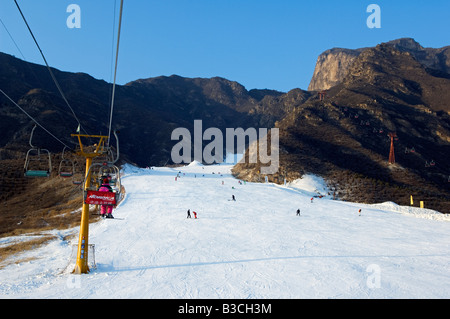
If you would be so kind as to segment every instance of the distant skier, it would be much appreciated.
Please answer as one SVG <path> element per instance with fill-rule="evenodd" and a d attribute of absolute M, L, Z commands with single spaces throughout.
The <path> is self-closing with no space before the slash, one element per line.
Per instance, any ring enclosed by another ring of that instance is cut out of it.
<path fill-rule="evenodd" d="M 361 209 L 359 209 L 359 210 L 358 213 L 359 211 L 359 216 L 361 216 Z"/>
<path fill-rule="evenodd" d="M 114 218 L 112 215 L 113 206 L 111 205 L 101 205 L 101 214 L 100 214 L 102 218 Z M 109 182 L 108 178 L 104 178 L 103 181 L 102 185 L 99 187 L 98 191 L 103 192 L 111 192 L 113 191 L 110 185 L 109 186 Z"/>
<path fill-rule="evenodd" d="M 197 213 L 194 211 L 193 210 L 194 218 L 197 219 Z"/>
<path fill-rule="evenodd" d="M 187 218 L 191 218 L 190 209 L 188 209 L 187 214 Z"/>
<path fill-rule="evenodd" d="M 313 197 L 311 197 L 311 203 L 313 203 Z"/>
<path fill-rule="evenodd" d="M 300 209 L 297 209 L 296 215 L 299 216 L 300 216 Z"/>
<path fill-rule="evenodd" d="M 232 201 L 236 201 L 235 196 L 236 195 L 232 195 Z"/>

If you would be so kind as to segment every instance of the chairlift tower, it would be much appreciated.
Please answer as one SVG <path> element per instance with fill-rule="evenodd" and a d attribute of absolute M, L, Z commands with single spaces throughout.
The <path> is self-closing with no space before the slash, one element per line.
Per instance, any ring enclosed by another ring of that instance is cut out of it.
<path fill-rule="evenodd" d="M 325 93 L 327 92 L 323 90 L 323 91 L 318 92 L 318 96 L 320 101 L 323 101 L 324 100 L 327 93 Z"/>
<path fill-rule="evenodd" d="M 77 152 L 78 155 L 85 157 L 86 161 L 85 182 L 83 187 L 85 192 L 90 186 L 90 177 L 91 173 L 90 169 L 94 158 L 101 156 L 108 153 L 109 149 L 104 143 L 108 140 L 108 136 L 96 135 L 72 134 L 72 138 L 77 136 L 80 148 Z M 89 205 L 83 201 L 78 245 L 77 258 L 75 267 L 72 273 L 79 274 L 89 273 L 88 260 L 88 254 L 89 218 Z M 93 147 L 88 147 L 83 145 L 82 138 L 97 139 L 98 143 L 93 145 Z"/>
<path fill-rule="evenodd" d="M 387 134 L 390 138 L 391 142 L 390 147 L 389 160 L 389 164 L 394 164 L 395 162 L 394 144 L 394 140 L 397 139 L 397 136 L 395 132 L 391 132 Z"/>

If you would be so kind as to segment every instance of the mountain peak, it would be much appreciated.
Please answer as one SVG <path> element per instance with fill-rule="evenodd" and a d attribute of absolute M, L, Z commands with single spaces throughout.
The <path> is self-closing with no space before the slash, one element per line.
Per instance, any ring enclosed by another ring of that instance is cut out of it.
<path fill-rule="evenodd" d="M 325 51 L 318 57 L 314 73 L 308 88 L 309 91 L 313 91 L 326 90 L 342 82 L 356 58 L 363 52 L 374 47 L 369 48 L 349 49 L 339 48 L 335 48 Z M 450 47 L 446 47 L 438 49 L 430 48 L 425 48 L 412 38 L 402 38 L 390 41 L 378 45 L 390 47 L 402 52 L 408 52 L 419 62 L 426 67 L 436 70 L 440 72 L 450 73 Z"/>
<path fill-rule="evenodd" d="M 398 38 L 400 39 L 393 40 L 386 43 L 388 45 L 393 46 L 398 49 L 401 50 L 415 50 L 419 51 L 420 50 L 424 50 L 424 48 L 416 41 L 412 38 Z"/>

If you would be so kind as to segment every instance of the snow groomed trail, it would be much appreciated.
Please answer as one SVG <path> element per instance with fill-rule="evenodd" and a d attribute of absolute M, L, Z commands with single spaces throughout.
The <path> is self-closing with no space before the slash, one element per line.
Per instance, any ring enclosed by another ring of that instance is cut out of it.
<path fill-rule="evenodd" d="M 90 225 L 90 243 L 95 244 L 96 268 L 86 275 L 73 275 L 66 268 L 73 244 L 61 239 L 69 232 L 78 234 L 78 229 L 55 232 L 60 238 L 41 248 L 26 253 L 15 258 L 25 261 L 7 266 L 0 271 L 0 298 L 152 298 L 175 299 L 230 298 L 234 299 L 299 298 L 450 298 L 450 223 L 444 216 L 430 211 L 397 206 L 393 204 L 366 205 L 315 198 L 311 204 L 312 191 L 321 188 L 320 179 L 311 178 L 286 186 L 270 184 L 240 183 L 230 175 L 231 165 L 203 166 L 196 162 L 184 167 L 141 169 L 126 165 L 122 180 L 127 192 L 124 200 L 114 212 L 115 220 L 103 220 Z M 302 216 L 295 216 L 299 207 Z M 189 208 L 192 218 L 186 219 Z M 233 194 L 237 201 L 231 200 Z"/>

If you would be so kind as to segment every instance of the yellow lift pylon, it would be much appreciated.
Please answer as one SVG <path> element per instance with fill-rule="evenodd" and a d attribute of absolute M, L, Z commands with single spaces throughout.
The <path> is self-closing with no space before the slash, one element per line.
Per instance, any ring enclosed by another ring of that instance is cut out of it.
<path fill-rule="evenodd" d="M 108 140 L 108 136 L 96 135 L 71 134 L 72 137 L 78 137 L 78 141 L 80 146 L 80 149 L 77 154 L 86 158 L 86 164 L 85 177 L 84 190 L 87 190 L 90 186 L 90 171 L 89 169 L 92 163 L 93 158 L 103 155 L 107 153 L 107 148 L 104 143 Z M 87 204 L 83 201 L 78 245 L 76 265 L 72 273 L 77 274 L 84 274 L 89 273 L 88 261 L 89 223 L 89 204 Z M 98 143 L 92 147 L 93 151 L 88 151 L 87 147 L 83 146 L 82 138 L 100 139 Z"/>

